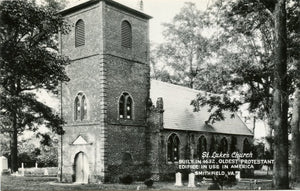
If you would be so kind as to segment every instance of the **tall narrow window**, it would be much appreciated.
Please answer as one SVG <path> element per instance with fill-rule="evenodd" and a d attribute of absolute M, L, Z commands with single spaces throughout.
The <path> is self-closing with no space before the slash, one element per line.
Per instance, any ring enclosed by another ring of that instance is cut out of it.
<path fill-rule="evenodd" d="M 132 114 L 131 116 L 132 105 L 132 101 L 131 97 L 128 96 L 126 102 L 126 113 L 127 119 L 131 119 L 132 117 L 131 118 Z"/>
<path fill-rule="evenodd" d="M 123 47 L 130 48 L 132 47 L 132 31 L 130 23 L 127 21 L 123 21 L 121 25 L 121 43 Z"/>
<path fill-rule="evenodd" d="M 218 149 L 216 145 L 216 141 L 214 136 L 213 134 L 210 140 L 210 145 L 209 152 L 212 153 L 216 151 L 218 150 L 216 149 Z"/>
<path fill-rule="evenodd" d="M 219 150 L 224 153 L 227 153 L 228 151 L 228 143 L 226 138 L 225 137 L 221 140 L 220 144 L 221 142 Z"/>
<path fill-rule="evenodd" d="M 81 99 L 81 108 L 80 106 L 81 112 L 81 120 L 83 120 L 87 118 L 87 107 L 85 95 L 83 95 Z"/>
<path fill-rule="evenodd" d="M 172 158 L 173 154 L 173 148 L 172 150 L 173 145 L 173 141 L 171 137 L 172 136 L 170 136 L 167 143 L 167 160 L 170 162 L 172 162 L 173 156 Z"/>
<path fill-rule="evenodd" d="M 128 93 L 123 93 L 120 98 L 119 101 L 119 118 L 122 119 L 132 119 L 132 107 L 133 103 L 132 99 Z"/>
<path fill-rule="evenodd" d="M 77 95 L 75 99 L 74 109 L 75 113 L 74 114 L 74 119 L 77 120 L 79 119 L 80 115 L 80 103 L 79 98 Z"/>
<path fill-rule="evenodd" d="M 231 154 L 233 152 L 237 152 L 238 151 L 237 144 L 237 138 L 235 136 L 231 136 L 230 150 Z"/>
<path fill-rule="evenodd" d="M 199 159 L 203 158 L 202 157 L 202 153 L 207 151 L 207 142 L 205 137 L 203 136 L 202 136 L 198 139 L 197 150 L 197 154 Z"/>
<path fill-rule="evenodd" d="M 83 46 L 85 43 L 85 25 L 83 21 L 83 20 L 80 19 L 80 21 L 79 19 L 75 25 L 75 47 Z"/>
<path fill-rule="evenodd" d="M 167 144 L 167 158 L 168 162 L 175 162 L 179 160 L 179 150 L 180 142 L 178 136 L 176 134 L 172 134 L 169 138 Z"/>
<path fill-rule="evenodd" d="M 243 144 L 243 152 L 246 153 L 250 152 L 251 150 L 251 146 L 248 140 L 246 139 L 248 138 L 245 138 Z"/>
<path fill-rule="evenodd" d="M 87 103 L 86 96 L 82 93 L 78 93 L 75 99 L 74 108 L 74 120 L 76 121 L 80 120 L 81 121 L 87 119 Z"/>
<path fill-rule="evenodd" d="M 123 95 L 121 95 L 119 102 L 119 116 L 122 120 L 124 118 L 124 114 L 125 114 L 124 110 L 125 100 L 125 96 Z"/>

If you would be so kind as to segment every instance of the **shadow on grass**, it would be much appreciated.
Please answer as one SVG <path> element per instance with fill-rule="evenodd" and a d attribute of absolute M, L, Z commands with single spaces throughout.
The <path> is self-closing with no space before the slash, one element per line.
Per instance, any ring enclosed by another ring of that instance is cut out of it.
<path fill-rule="evenodd" d="M 53 177 L 22 177 L 6 176 L 2 176 L 1 185 L 2 190 L 5 191 L 14 190 L 19 191 L 28 190 L 32 191 L 41 190 L 55 190 L 53 191 L 64 190 L 207 190 L 209 184 L 203 185 L 197 183 L 197 187 L 191 188 L 187 188 L 187 182 L 184 182 L 184 186 L 180 187 L 174 186 L 174 182 L 155 182 L 153 186 L 149 188 L 142 182 L 135 182 L 129 185 L 119 184 L 81 184 L 61 183 L 57 182 L 57 178 Z M 263 176 L 264 179 L 257 180 L 255 184 L 249 181 L 239 182 L 237 184 L 224 186 L 223 189 L 228 190 L 233 190 L 231 189 L 240 190 L 245 190 L 258 189 L 260 186 L 260 189 L 271 189 L 271 184 L 270 180 L 264 180 L 268 177 Z"/>

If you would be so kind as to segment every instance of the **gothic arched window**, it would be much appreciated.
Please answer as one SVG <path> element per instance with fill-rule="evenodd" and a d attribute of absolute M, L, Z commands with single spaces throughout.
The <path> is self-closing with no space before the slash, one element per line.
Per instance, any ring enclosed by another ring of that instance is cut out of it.
<path fill-rule="evenodd" d="M 122 47 L 131 48 L 132 46 L 132 31 L 130 23 L 127 21 L 123 21 L 121 25 L 121 43 Z"/>
<path fill-rule="evenodd" d="M 87 119 L 87 102 L 86 97 L 83 93 L 79 92 L 81 93 L 78 93 L 75 99 L 74 108 L 74 119 L 75 121 L 80 120 L 82 121 L 83 120 Z"/>
<path fill-rule="evenodd" d="M 243 142 L 243 152 L 246 153 L 250 152 L 251 150 L 251 146 L 247 138 L 245 138 Z"/>
<path fill-rule="evenodd" d="M 235 136 L 231 136 L 230 150 L 231 154 L 233 152 L 237 152 L 238 151 L 237 144 L 237 138 Z"/>
<path fill-rule="evenodd" d="M 176 134 L 172 134 L 168 139 L 167 144 L 167 161 L 170 162 L 174 162 L 179 160 L 179 151 L 180 141 L 177 135 Z"/>
<path fill-rule="evenodd" d="M 123 93 L 120 98 L 119 101 L 119 118 L 122 119 L 132 119 L 132 109 L 133 101 L 131 97 L 128 93 Z"/>
<path fill-rule="evenodd" d="M 210 140 L 210 145 L 209 152 L 212 153 L 216 151 L 217 151 L 218 148 L 217 147 L 216 140 L 214 135 L 213 134 Z"/>
<path fill-rule="evenodd" d="M 221 140 L 220 145 L 220 149 L 219 150 L 224 153 L 227 153 L 228 151 L 228 142 L 226 138 L 225 137 Z"/>
<path fill-rule="evenodd" d="M 205 137 L 203 136 L 202 136 L 198 139 L 197 148 L 197 155 L 200 160 L 202 157 L 202 153 L 207 151 L 207 141 Z"/>
<path fill-rule="evenodd" d="M 83 46 L 85 43 L 85 26 L 84 21 L 80 19 L 80 20 L 77 21 L 75 25 L 75 47 Z"/>

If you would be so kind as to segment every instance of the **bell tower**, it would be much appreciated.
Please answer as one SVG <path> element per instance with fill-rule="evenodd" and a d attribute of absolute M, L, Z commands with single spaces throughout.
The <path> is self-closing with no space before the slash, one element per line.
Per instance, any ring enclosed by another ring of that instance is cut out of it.
<path fill-rule="evenodd" d="M 81 182 L 85 183 L 92 182 L 117 181 L 120 176 L 129 174 L 135 177 L 141 177 L 149 172 L 145 164 L 147 156 L 146 149 L 146 133 L 147 129 L 146 122 L 147 101 L 149 97 L 150 80 L 149 55 L 149 21 L 151 17 L 137 10 L 133 9 L 111 0 L 89 0 L 87 1 L 80 1 L 60 12 L 72 27 L 70 32 L 65 35 L 60 35 L 60 45 L 62 54 L 70 57 L 71 63 L 67 68 L 67 73 L 70 79 L 68 83 L 62 85 L 61 98 L 62 116 L 66 123 L 64 127 L 65 133 L 62 137 L 61 148 L 62 152 L 59 153 L 59 161 L 64 182 Z"/>

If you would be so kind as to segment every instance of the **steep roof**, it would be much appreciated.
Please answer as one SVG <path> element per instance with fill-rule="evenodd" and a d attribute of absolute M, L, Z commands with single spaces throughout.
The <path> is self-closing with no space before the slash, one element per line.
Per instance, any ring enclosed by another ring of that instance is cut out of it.
<path fill-rule="evenodd" d="M 243 122 L 236 113 L 234 118 L 231 118 L 229 112 L 224 112 L 225 120 L 216 122 L 207 126 L 205 123 L 209 116 L 208 107 L 201 108 L 200 112 L 194 112 L 192 104 L 190 106 L 191 100 L 196 99 L 196 95 L 201 92 L 199 91 L 188 88 L 159 81 L 155 80 L 151 80 L 150 96 L 153 102 L 156 102 L 157 98 L 162 97 L 164 105 L 164 128 L 167 129 L 182 130 L 199 131 L 216 133 L 229 134 L 242 135 L 253 136 L 253 134 Z"/>
<path fill-rule="evenodd" d="M 74 1 L 70 4 L 64 9 L 59 12 L 60 14 L 64 15 L 78 10 L 98 3 L 98 2 L 103 1 L 112 6 L 120 9 L 138 16 L 145 19 L 151 19 L 152 17 L 142 12 L 124 5 L 115 1 L 111 0 L 81 0 L 79 1 Z"/>

